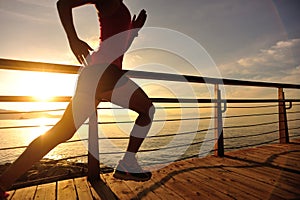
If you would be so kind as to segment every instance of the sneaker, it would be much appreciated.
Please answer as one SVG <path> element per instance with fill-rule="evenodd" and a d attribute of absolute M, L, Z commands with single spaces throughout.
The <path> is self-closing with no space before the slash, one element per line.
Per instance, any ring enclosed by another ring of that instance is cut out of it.
<path fill-rule="evenodd" d="M 125 180 L 143 181 L 147 181 L 151 178 L 152 174 L 150 171 L 147 171 L 143 170 L 137 162 L 136 159 L 134 162 L 130 163 L 127 162 L 123 160 L 120 160 L 118 165 L 113 176 L 114 177 L 118 179 Z"/>

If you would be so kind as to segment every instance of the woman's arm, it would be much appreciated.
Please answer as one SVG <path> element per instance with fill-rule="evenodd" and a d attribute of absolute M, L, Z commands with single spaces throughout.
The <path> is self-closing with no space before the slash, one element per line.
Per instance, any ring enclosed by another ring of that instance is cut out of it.
<path fill-rule="evenodd" d="M 86 43 L 78 38 L 74 25 L 73 21 L 72 10 L 73 8 L 88 4 L 95 4 L 97 0 L 60 0 L 58 1 L 57 2 L 57 7 L 60 19 L 67 36 L 71 49 L 73 52 L 78 61 L 82 64 L 84 63 L 84 58 L 89 54 L 89 50 L 93 49 Z"/>

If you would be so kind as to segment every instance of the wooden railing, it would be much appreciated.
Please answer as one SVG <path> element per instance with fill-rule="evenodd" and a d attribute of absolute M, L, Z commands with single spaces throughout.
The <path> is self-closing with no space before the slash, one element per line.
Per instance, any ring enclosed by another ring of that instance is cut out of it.
<path fill-rule="evenodd" d="M 300 99 L 285 99 L 284 93 L 284 89 L 300 89 L 300 84 L 273 83 L 269 82 L 250 81 L 227 79 L 222 79 L 207 77 L 188 76 L 184 74 L 184 78 L 191 83 L 201 83 L 214 85 L 215 89 L 215 95 L 214 99 L 210 99 L 162 98 L 151 98 L 153 102 L 168 103 L 188 103 L 197 101 L 199 103 L 213 103 L 215 111 L 214 117 L 215 121 L 214 129 L 215 131 L 215 144 L 214 151 L 216 156 L 224 156 L 224 142 L 222 117 L 222 113 L 226 111 L 226 107 L 227 103 L 278 103 L 279 129 L 279 139 L 280 143 L 289 143 L 289 130 L 287 120 L 287 114 L 286 110 L 292 107 L 294 102 L 300 102 Z M 278 99 L 222 99 L 221 94 L 220 85 L 245 86 L 249 86 L 269 88 L 277 88 L 278 92 Z M 80 68 L 79 66 L 55 64 L 35 62 L 21 61 L 16 60 L 0 59 L 0 69 L 11 70 L 17 70 L 34 71 L 59 73 L 76 74 Z M 97 178 L 99 178 L 99 158 L 95 158 L 93 155 L 99 154 L 98 141 L 98 134 L 94 132 L 95 128 L 98 124 L 95 117 L 94 121 L 90 119 L 89 130 L 89 148 L 88 163 L 89 171 L 88 176 L 90 180 Z M 128 76 L 135 78 L 181 82 L 183 74 L 182 75 L 136 71 L 126 71 Z M 29 96 L 0 96 L 0 102 L 32 102 L 37 100 Z M 69 96 L 60 96 L 50 99 L 54 102 L 68 102 L 72 98 Z M 286 107 L 286 103 L 289 103 L 289 107 Z"/>

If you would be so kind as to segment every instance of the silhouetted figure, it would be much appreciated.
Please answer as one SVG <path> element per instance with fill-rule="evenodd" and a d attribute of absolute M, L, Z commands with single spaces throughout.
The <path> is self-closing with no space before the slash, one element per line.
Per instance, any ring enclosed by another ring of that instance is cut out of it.
<path fill-rule="evenodd" d="M 115 170 L 114 177 L 127 180 L 145 181 L 151 179 L 151 172 L 145 171 L 139 166 L 135 156 L 150 128 L 155 110 L 151 101 L 141 88 L 126 76 L 122 70 L 122 65 L 123 55 L 129 47 L 141 28 L 143 27 L 147 16 L 145 10 L 141 11 L 136 19 L 135 15 L 132 20 L 128 9 L 121 0 L 59 0 L 57 3 L 58 12 L 63 26 L 66 32 L 71 49 L 79 62 L 86 66 L 81 72 L 78 79 L 76 91 L 72 99 L 59 122 L 44 134 L 33 140 L 17 160 L 1 175 L 0 180 L 1 191 L 0 196 L 2 200 L 8 194 L 3 191 L 8 190 L 15 181 L 23 174 L 35 163 L 41 159 L 51 150 L 59 144 L 70 139 L 83 122 L 90 116 L 100 102 L 104 100 L 109 101 L 117 105 L 133 110 L 139 114 L 131 132 L 127 150 L 122 160 L 120 160 Z M 99 14 L 101 39 L 99 49 L 91 55 L 88 54 L 92 49 L 88 44 L 79 39 L 74 27 L 72 15 L 72 8 L 85 5 L 88 4 L 94 4 Z M 94 74 L 95 71 L 101 75 L 96 82 L 96 85 L 88 85 L 94 83 L 89 76 Z M 94 102 L 93 110 L 88 102 L 89 101 Z M 116 40 L 110 40 L 114 35 L 118 35 Z M 118 56 L 115 59 L 111 54 Z M 95 87 L 96 91 L 90 91 Z"/>

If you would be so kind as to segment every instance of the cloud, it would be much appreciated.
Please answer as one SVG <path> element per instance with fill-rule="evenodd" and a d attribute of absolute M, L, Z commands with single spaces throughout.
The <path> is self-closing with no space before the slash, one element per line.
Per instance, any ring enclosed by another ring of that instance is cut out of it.
<path fill-rule="evenodd" d="M 291 39 L 283 41 L 279 41 L 273 45 L 269 48 L 260 50 L 259 52 L 254 55 L 246 57 L 243 57 L 238 60 L 237 61 L 219 66 L 220 69 L 223 76 L 227 78 L 244 79 L 251 80 L 268 81 L 275 82 L 296 83 L 300 83 L 299 77 L 300 71 L 300 61 L 299 57 L 300 53 L 300 38 L 296 39 Z"/>
<path fill-rule="evenodd" d="M 55 5 L 56 1 L 50 0 L 42 0 L 44 1 L 38 0 L 17 0 L 17 2 L 22 2 L 22 3 L 31 5 L 35 6 L 39 6 L 49 8 L 53 8 Z"/>
<path fill-rule="evenodd" d="M 37 3 L 34 1 L 30 1 L 16 0 L 13 0 L 9 1 L 1 1 L 1 4 L 0 11 L 6 15 L 11 15 L 17 17 L 17 19 L 21 19 L 25 20 L 43 22 L 54 22 L 53 18 L 55 9 L 54 10 L 55 6 L 54 3 L 52 6 L 48 4 L 44 3 Z"/>

